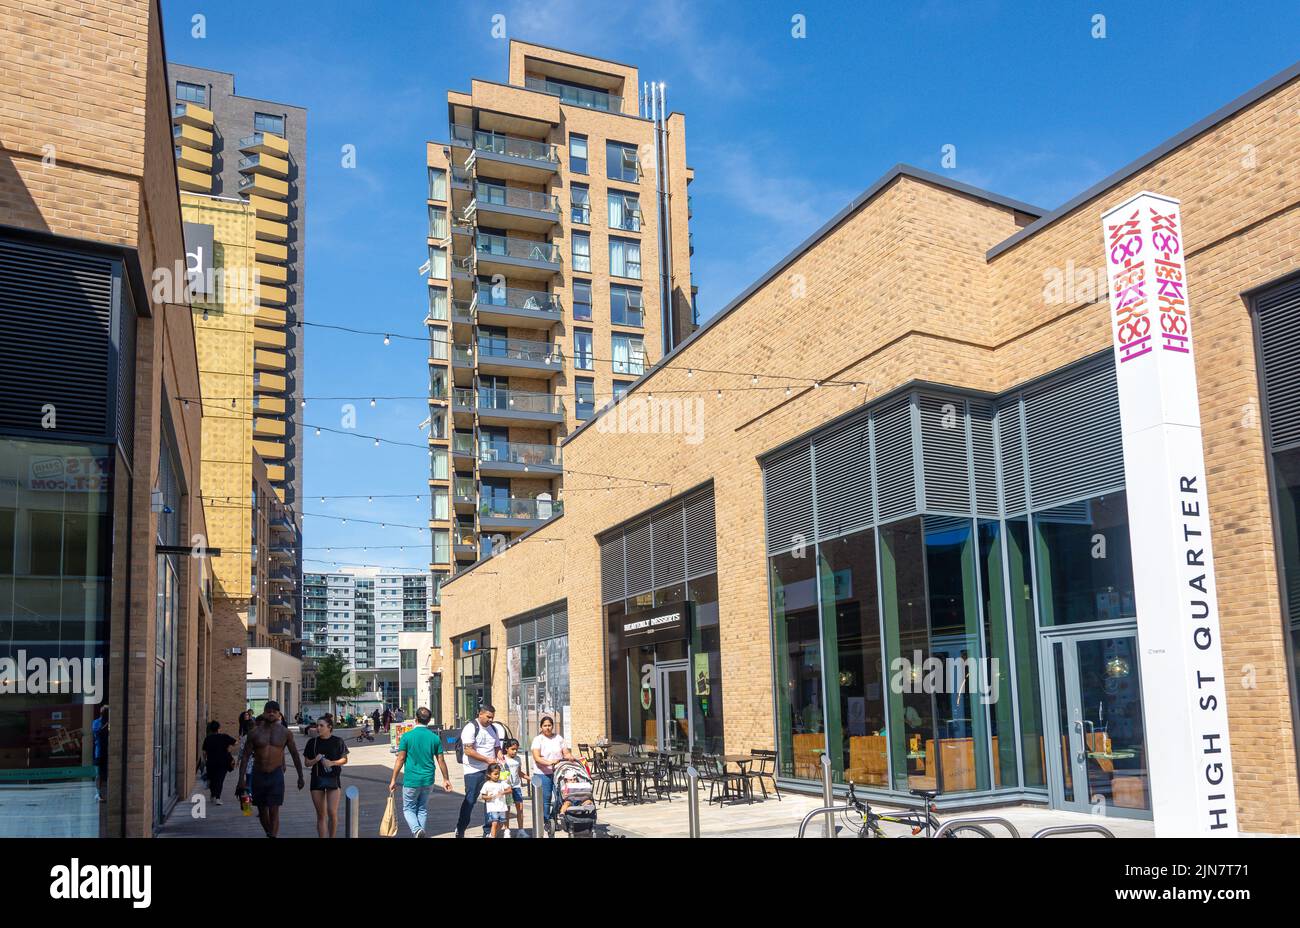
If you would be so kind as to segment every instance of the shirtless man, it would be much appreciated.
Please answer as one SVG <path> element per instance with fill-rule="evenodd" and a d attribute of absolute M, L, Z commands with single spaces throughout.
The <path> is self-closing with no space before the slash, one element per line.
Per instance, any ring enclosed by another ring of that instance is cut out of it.
<path fill-rule="evenodd" d="M 252 804 L 258 807 L 259 818 L 267 837 L 278 837 L 280 807 L 284 797 L 284 749 L 289 749 L 298 774 L 298 790 L 304 789 L 303 765 L 295 742 L 288 728 L 283 725 L 281 711 L 277 701 L 268 701 L 255 727 L 249 731 L 240 759 L 237 792 L 244 788 L 248 757 L 251 750 L 254 760 L 251 788 L 252 792 Z"/>

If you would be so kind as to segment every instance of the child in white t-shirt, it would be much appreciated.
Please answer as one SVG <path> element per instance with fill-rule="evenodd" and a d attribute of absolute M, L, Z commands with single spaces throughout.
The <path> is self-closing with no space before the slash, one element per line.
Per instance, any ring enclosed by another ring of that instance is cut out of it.
<path fill-rule="evenodd" d="M 503 768 L 500 763 L 493 762 L 486 768 L 486 780 L 480 792 L 480 797 L 486 804 L 487 819 L 491 826 L 490 838 L 501 837 L 508 824 L 508 808 L 507 799 L 511 794 L 510 784 L 501 778 Z"/>

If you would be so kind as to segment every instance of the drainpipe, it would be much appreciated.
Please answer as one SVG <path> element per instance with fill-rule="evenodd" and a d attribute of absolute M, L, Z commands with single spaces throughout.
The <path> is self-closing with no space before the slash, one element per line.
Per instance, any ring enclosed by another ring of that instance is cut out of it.
<path fill-rule="evenodd" d="M 650 83 L 651 98 L 655 115 L 656 189 L 659 223 L 661 321 L 663 352 L 665 357 L 675 345 L 675 334 L 671 328 L 671 232 L 667 197 L 666 172 L 668 157 L 666 149 L 666 104 L 664 94 L 664 84 L 661 80 L 658 84 Z"/>

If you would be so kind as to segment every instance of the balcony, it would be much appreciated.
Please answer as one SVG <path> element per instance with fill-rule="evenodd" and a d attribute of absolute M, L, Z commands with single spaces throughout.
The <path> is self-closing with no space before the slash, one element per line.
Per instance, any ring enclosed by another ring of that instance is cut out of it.
<path fill-rule="evenodd" d="M 286 451 L 285 446 L 282 442 L 265 440 L 260 440 L 254 439 L 253 444 L 254 448 L 263 459 L 268 460 L 283 460 L 286 456 Z"/>
<path fill-rule="evenodd" d="M 476 317 L 479 324 L 503 326 L 549 328 L 562 320 L 562 309 L 558 297 L 546 291 L 501 286 L 503 287 L 478 287 L 475 296 Z"/>
<path fill-rule="evenodd" d="M 549 232 L 560 219 L 559 199 L 552 194 L 505 185 L 481 182 L 476 184 L 473 208 L 477 215 L 476 221 L 498 228 L 543 233 Z"/>
<path fill-rule="evenodd" d="M 280 178 L 264 174 L 243 174 L 240 179 L 237 186 L 239 194 L 262 196 L 275 199 L 287 199 L 289 191 L 288 183 Z"/>
<path fill-rule="evenodd" d="M 280 158 L 287 159 L 289 155 L 289 146 L 287 140 L 283 137 L 273 133 L 261 132 L 256 132 L 251 135 L 240 139 L 239 146 L 240 151 L 246 153 L 268 154 Z"/>
<path fill-rule="evenodd" d="M 263 371 L 255 371 L 253 387 L 256 392 L 271 392 L 282 393 L 286 386 L 286 381 L 284 376 Z"/>
<path fill-rule="evenodd" d="M 207 151 L 212 150 L 214 139 L 213 132 L 208 129 L 186 124 L 176 123 L 173 127 L 173 144 L 192 147 Z"/>
<path fill-rule="evenodd" d="M 288 249 L 286 245 L 273 241 L 259 239 L 254 239 L 254 257 L 258 262 L 286 263 L 289 258 Z"/>
<path fill-rule="evenodd" d="M 563 355 L 559 346 L 548 341 L 537 341 L 485 335 L 480 334 L 477 340 L 478 369 L 480 374 L 499 374 L 508 376 L 525 372 L 559 373 L 563 367 Z"/>
<path fill-rule="evenodd" d="M 253 398 L 253 408 L 255 412 L 263 414 L 276 415 L 283 415 L 286 408 L 286 403 L 283 397 L 277 397 L 258 394 L 255 394 Z"/>
<path fill-rule="evenodd" d="M 238 163 L 238 169 L 241 173 L 250 174 L 268 174 L 280 178 L 286 178 L 290 169 L 287 159 L 268 154 L 254 153 L 241 158 Z"/>
<path fill-rule="evenodd" d="M 483 497 L 479 503 L 479 524 L 482 529 L 501 528 L 531 528 L 562 513 L 562 502 L 557 500 L 515 497 Z"/>
<path fill-rule="evenodd" d="M 477 399 L 477 406 L 480 423 L 508 425 L 524 422 L 563 423 L 565 413 L 562 398 L 554 394 L 496 388 L 479 388 Z"/>
<path fill-rule="evenodd" d="M 471 527 L 465 526 L 459 522 L 453 524 L 452 537 L 452 546 L 457 557 L 462 559 L 468 556 L 471 559 L 476 559 L 478 554 L 478 545 L 477 536 Z"/>
<path fill-rule="evenodd" d="M 472 462 L 476 454 L 473 432 L 454 431 L 452 437 L 452 453 L 455 458 Z"/>
<path fill-rule="evenodd" d="M 258 282 L 257 297 L 260 304 L 269 304 L 273 306 L 285 306 L 288 302 L 288 292 L 286 287 Z"/>
<path fill-rule="evenodd" d="M 547 280 L 560 271 L 560 252 L 558 246 L 545 241 L 532 240 L 480 232 L 475 240 L 477 274 L 489 276 L 497 274 L 519 278 Z"/>
<path fill-rule="evenodd" d="M 254 355 L 254 369 L 262 371 L 286 371 L 287 359 L 284 353 L 255 348 Z"/>
<path fill-rule="evenodd" d="M 457 477 L 454 482 L 453 500 L 456 512 L 462 512 L 473 513 L 477 502 L 477 490 L 475 482 L 471 479 Z"/>
<path fill-rule="evenodd" d="M 288 215 L 288 205 L 284 202 L 261 195 L 256 191 L 251 191 L 248 201 L 258 219 L 268 219 L 286 223 Z"/>
<path fill-rule="evenodd" d="M 255 326 L 253 332 L 254 347 L 284 350 L 287 346 L 287 336 L 283 330 L 264 328 L 260 326 Z"/>
<path fill-rule="evenodd" d="M 479 443 L 479 471 L 481 475 L 510 477 L 534 474 L 548 477 L 561 474 L 560 449 L 550 444 L 483 440 Z"/>
<path fill-rule="evenodd" d="M 212 153 L 186 144 L 175 146 L 178 168 L 184 168 L 204 173 L 210 173 L 213 165 Z"/>
<path fill-rule="evenodd" d="M 539 77 L 525 77 L 525 88 L 531 90 L 559 97 L 561 103 L 580 106 L 606 112 L 623 112 L 623 97 L 603 91 L 579 87 Z"/>
<path fill-rule="evenodd" d="M 260 282 L 282 286 L 287 283 L 288 269 L 281 265 L 257 262 L 255 266 L 255 271 Z"/>
<path fill-rule="evenodd" d="M 179 188 L 185 191 L 200 192 L 206 193 L 211 191 L 213 184 L 213 179 L 211 175 L 206 173 L 189 169 L 178 165 L 177 170 Z"/>
<path fill-rule="evenodd" d="M 253 433 L 255 437 L 273 437 L 284 438 L 286 430 L 285 421 L 257 416 L 253 421 Z"/>
<path fill-rule="evenodd" d="M 255 233 L 258 240 L 277 242 L 288 241 L 288 227 L 286 222 L 257 217 L 255 224 Z"/>
<path fill-rule="evenodd" d="M 174 104 L 172 120 L 174 124 L 178 124 L 196 127 L 207 131 L 212 131 L 214 118 L 211 110 L 192 102 L 181 101 Z"/>
<path fill-rule="evenodd" d="M 452 145 L 473 150 L 475 173 L 500 179 L 537 183 L 544 183 L 559 170 L 559 159 L 556 146 L 547 142 L 488 131 L 475 131 L 466 126 L 452 125 L 451 129 Z"/>

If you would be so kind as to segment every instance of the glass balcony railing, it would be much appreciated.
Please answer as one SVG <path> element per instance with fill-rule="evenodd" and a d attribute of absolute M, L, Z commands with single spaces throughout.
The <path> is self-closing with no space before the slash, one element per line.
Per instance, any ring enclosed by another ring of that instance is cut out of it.
<path fill-rule="evenodd" d="M 560 466 L 560 450 L 552 444 L 484 440 L 480 441 L 479 452 L 479 461 L 487 463 L 505 463 L 523 465 L 548 466 Z"/>
<path fill-rule="evenodd" d="M 623 100 L 621 96 L 602 91 L 579 87 L 539 77 L 525 77 L 525 85 L 527 89 L 541 92 L 560 97 L 562 102 L 608 112 L 622 112 Z"/>
<path fill-rule="evenodd" d="M 558 197 L 545 193 L 510 186 L 480 182 L 475 187 L 475 196 L 479 206 L 493 205 L 547 212 L 559 212 Z"/>
<path fill-rule="evenodd" d="M 461 454 L 474 454 L 474 437 L 472 433 L 460 432 L 453 432 L 452 441 L 452 449 L 454 453 Z M 472 392 L 471 394 L 471 403 L 472 401 Z"/>
<path fill-rule="evenodd" d="M 545 520 L 562 513 L 562 502 L 558 500 L 512 497 L 486 497 L 480 500 L 479 509 L 480 517 L 538 520 Z"/>
<path fill-rule="evenodd" d="M 469 546 L 476 547 L 477 543 L 476 536 L 472 528 L 464 527 L 458 522 L 456 522 L 452 532 L 453 544 L 457 546 Z"/>
<path fill-rule="evenodd" d="M 474 409 L 474 393 L 472 389 L 466 388 L 455 388 L 452 392 L 453 406 L 457 408 Z"/>
<path fill-rule="evenodd" d="M 464 168 L 454 167 L 451 170 L 451 177 L 453 185 L 465 187 L 470 187 L 473 183 L 471 176 Z"/>
<path fill-rule="evenodd" d="M 474 265 L 472 256 L 453 256 L 451 259 L 451 266 L 453 274 L 472 276 L 474 272 Z"/>
<path fill-rule="evenodd" d="M 536 241 L 495 234 L 479 232 L 476 241 L 476 247 L 480 256 L 504 256 L 521 259 L 559 264 L 560 252 L 558 246 L 546 242 Z"/>
<path fill-rule="evenodd" d="M 552 314 L 558 316 L 561 312 L 561 305 L 557 296 L 548 292 L 509 287 L 479 286 L 476 291 L 476 298 L 479 306 L 494 306 L 528 310 L 541 313 Z"/>
<path fill-rule="evenodd" d="M 562 398 L 554 394 L 498 388 L 479 388 L 477 408 L 483 411 L 499 410 L 554 415 L 563 415 L 564 409 Z"/>
<path fill-rule="evenodd" d="M 454 483 L 454 495 L 458 501 L 473 500 L 477 497 L 475 482 L 471 479 L 457 478 Z"/>
<path fill-rule="evenodd" d="M 480 335 L 476 341 L 480 365 L 486 359 L 491 358 L 533 362 L 558 365 L 562 360 L 562 352 L 559 346 L 549 342 L 519 339 L 496 336 Z"/>
<path fill-rule="evenodd" d="M 472 366 L 474 362 L 473 359 L 473 350 L 471 346 L 467 345 L 455 345 L 452 349 L 452 359 L 455 364 Z"/>
<path fill-rule="evenodd" d="M 556 146 L 546 142 L 501 134 L 489 131 L 476 131 L 466 126 L 452 124 L 450 133 L 454 143 L 473 147 L 480 151 L 536 162 L 550 166 L 558 165 L 559 161 Z"/>

